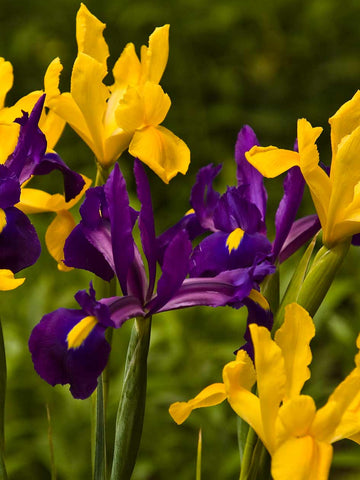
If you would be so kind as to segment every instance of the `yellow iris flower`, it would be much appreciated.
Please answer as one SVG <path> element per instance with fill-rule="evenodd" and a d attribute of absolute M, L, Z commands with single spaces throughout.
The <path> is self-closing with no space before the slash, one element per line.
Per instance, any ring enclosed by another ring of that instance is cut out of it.
<path fill-rule="evenodd" d="M 13 121 L 22 116 L 22 110 L 30 113 L 37 101 L 44 92 L 40 90 L 32 92 L 18 100 L 12 107 L 5 107 L 5 102 L 6 96 L 12 87 L 14 79 L 13 74 L 13 69 L 11 63 L 0 57 L 0 156 L 0 164 L 4 163 L 8 157 L 14 150 L 17 143 L 20 127 L 21 126 Z M 44 108 L 39 121 L 39 126 L 46 137 L 48 150 L 52 150 L 60 137 L 66 122 L 53 112 L 46 113 Z M 45 74 L 45 84 L 48 83 L 48 73 Z M 46 99 L 45 100 L 45 106 L 47 106 Z"/>
<path fill-rule="evenodd" d="M 169 25 L 157 28 L 149 38 L 149 47 L 141 46 L 141 60 L 137 57 L 133 43 L 127 45 L 113 68 L 114 83 L 108 87 L 102 82 L 108 72 L 107 65 L 109 50 L 103 36 L 105 25 L 89 12 L 85 5 L 81 4 L 76 20 L 76 36 L 78 47 L 78 54 L 73 67 L 70 92 L 59 94 L 59 77 L 62 67 L 59 59 L 55 59 L 49 66 L 47 81 L 45 87 L 49 107 L 66 121 L 87 144 L 94 153 L 99 164 L 107 170 L 127 148 L 132 155 L 137 157 L 151 168 L 167 183 L 179 172 L 186 174 L 190 160 L 190 151 L 183 141 L 165 128 L 159 125 L 164 119 L 170 106 L 170 100 L 159 85 L 168 59 L 168 39 Z"/>
<path fill-rule="evenodd" d="M 308 185 L 323 229 L 323 241 L 326 246 L 330 247 L 337 243 L 344 241 L 349 237 L 360 232 L 360 164 L 358 160 L 358 155 L 360 144 L 360 91 L 358 91 L 351 100 L 345 103 L 329 120 L 331 131 L 332 158 L 330 175 L 329 177 L 318 164 L 319 156 L 315 142 L 323 130 L 319 127 L 313 128 L 309 122 L 304 119 L 298 120 L 297 130 L 299 153 L 274 147 L 253 147 L 246 155 L 247 160 L 254 166 L 266 177 L 274 177 L 284 172 L 295 165 L 299 166 Z"/>
<path fill-rule="evenodd" d="M 268 329 L 252 324 L 250 328 L 255 354 L 254 365 L 245 351 L 239 350 L 236 360 L 229 363 L 223 368 L 223 382 L 211 385 L 205 389 L 196 397 L 188 402 L 178 402 L 170 406 L 170 413 L 174 420 L 179 424 L 186 420 L 193 409 L 217 404 L 227 399 L 234 411 L 252 427 L 260 438 L 272 457 L 271 473 L 274 480 L 327 480 L 332 457 L 332 443 L 343 438 L 349 438 L 360 444 L 360 352 L 355 357 L 355 368 L 344 381 L 340 383 L 323 407 L 317 410 L 314 401 L 310 396 L 301 394 L 301 389 L 310 376 L 309 365 L 312 358 L 309 344 L 315 333 L 313 321 L 306 311 L 296 303 L 286 307 L 284 324 L 276 333 L 273 341 Z M 258 395 L 252 394 L 251 389 L 256 380 Z M 357 347 L 360 348 L 360 334 L 357 340 Z"/>

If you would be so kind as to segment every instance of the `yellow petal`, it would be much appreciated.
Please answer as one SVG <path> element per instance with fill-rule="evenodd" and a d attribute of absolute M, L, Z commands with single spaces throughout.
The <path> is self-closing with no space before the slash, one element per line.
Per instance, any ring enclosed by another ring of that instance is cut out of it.
<path fill-rule="evenodd" d="M 298 304 L 294 303 L 286 306 L 284 323 L 275 335 L 275 341 L 282 350 L 286 375 L 286 398 L 290 398 L 294 396 L 299 395 L 304 384 L 310 377 L 310 372 L 308 366 L 311 362 L 312 358 L 311 352 L 309 344 L 315 333 L 315 328 L 312 320 L 307 311 Z"/>
<path fill-rule="evenodd" d="M 329 442 L 333 442 L 339 439 L 349 435 L 349 433 L 346 429 L 348 425 L 348 421 L 346 415 L 347 410 L 350 408 L 352 403 L 357 396 L 360 389 L 360 376 L 358 370 L 354 369 L 346 378 L 345 380 L 341 382 L 329 398 L 327 403 L 322 408 L 318 410 L 313 424 L 311 430 L 316 438 Z M 344 419 L 344 423 L 342 425 L 342 419 Z M 353 430 L 350 434 L 354 434 Z"/>
<path fill-rule="evenodd" d="M 13 69 L 11 63 L 0 57 L 0 108 L 4 108 L 5 100 L 7 94 L 13 85 Z"/>
<path fill-rule="evenodd" d="M 20 126 L 18 124 L 14 124 L 8 125 L 0 124 L 0 136 L 1 140 L 0 145 L 0 164 L 4 164 L 9 156 L 14 150 L 17 143 L 19 131 Z"/>
<path fill-rule="evenodd" d="M 12 290 L 23 284 L 25 280 L 25 278 L 14 278 L 14 275 L 12 271 L 7 269 L 0 269 L 0 289 L 1 291 L 5 291 Z"/>
<path fill-rule="evenodd" d="M 50 224 L 46 232 L 45 239 L 46 245 L 51 256 L 57 261 L 59 270 L 64 271 L 68 271 L 72 269 L 64 264 L 64 246 L 66 240 L 76 225 L 76 223 L 69 211 L 59 211 L 55 218 Z"/>
<path fill-rule="evenodd" d="M 74 64 L 71 80 L 71 94 L 83 116 L 91 136 L 92 144 L 92 148 L 100 164 L 104 157 L 104 129 L 103 122 L 106 106 L 106 102 L 109 96 L 109 91 L 102 81 L 107 73 L 106 68 L 96 60 L 85 54 L 80 53 L 77 58 Z"/>
<path fill-rule="evenodd" d="M 150 82 L 159 83 L 164 71 L 168 60 L 169 48 L 169 26 L 168 24 L 161 27 L 157 27 L 154 31 L 149 38 L 149 47 L 145 54 L 148 58 L 148 63 L 147 76 L 146 80 L 149 80 Z"/>
<path fill-rule="evenodd" d="M 199 393 L 196 397 L 192 399 L 187 402 L 177 402 L 171 405 L 169 409 L 169 413 L 177 424 L 183 423 L 188 417 L 194 409 L 199 408 L 212 406 L 216 405 L 220 403 L 226 399 L 226 394 L 224 384 L 220 383 L 216 383 L 211 385 L 207 387 Z"/>
<path fill-rule="evenodd" d="M 148 125 L 156 126 L 163 122 L 169 110 L 171 105 L 171 101 L 168 95 L 164 93 L 160 85 L 155 84 L 148 82 L 144 85 L 142 92 L 145 109 L 145 124 Z"/>
<path fill-rule="evenodd" d="M 298 438 L 292 438 L 282 444 L 272 457 L 271 473 L 274 480 L 327 480 L 332 458 L 332 446 L 326 443 L 317 441 L 310 436 Z"/>
<path fill-rule="evenodd" d="M 281 423 L 283 430 L 283 436 L 286 438 L 304 436 L 308 434 L 316 413 L 316 408 L 314 400 L 310 396 L 304 395 L 297 395 L 284 403 L 279 410 L 279 420 Z"/>
<path fill-rule="evenodd" d="M 283 173 L 294 166 L 299 166 L 299 162 L 300 158 L 298 153 L 290 150 L 279 149 L 273 146 L 263 147 L 254 146 L 252 149 L 245 154 L 247 160 L 264 176 L 268 178 L 273 178 Z"/>
<path fill-rule="evenodd" d="M 111 88 L 112 94 L 116 88 L 122 89 L 129 85 L 130 86 L 135 86 L 139 84 L 141 66 L 137 55 L 135 51 L 135 47 L 133 43 L 128 43 L 121 54 L 119 58 L 115 64 L 113 70 L 113 74 L 115 82 Z"/>
<path fill-rule="evenodd" d="M 109 167 L 116 162 L 116 161 L 121 155 L 128 147 L 130 143 L 132 138 L 133 132 L 123 132 L 116 134 L 114 134 L 106 138 L 105 143 L 105 157 L 103 163 L 104 169 Z"/>
<path fill-rule="evenodd" d="M 270 453 L 275 449 L 275 425 L 279 407 L 285 395 L 286 378 L 283 355 L 280 348 L 271 338 L 269 330 L 264 327 L 260 327 L 254 323 L 249 326 L 254 347 L 255 357 L 255 366 L 257 378 L 258 395 L 260 400 L 260 407 L 264 432 L 264 437 Z"/>
<path fill-rule="evenodd" d="M 353 97 L 353 98 L 340 107 L 340 108 L 329 120 L 331 127 L 331 140 L 333 155 L 334 157 L 336 155 L 338 147 L 344 137 L 348 135 L 360 125 L 360 91 L 358 90 Z"/>
<path fill-rule="evenodd" d="M 57 57 L 50 63 L 45 73 L 44 80 L 44 87 L 46 95 L 46 103 L 50 98 L 60 96 L 59 83 L 60 75 L 63 69 L 62 65 L 59 58 Z"/>
<path fill-rule="evenodd" d="M 229 363 L 223 368 L 223 378 L 226 391 L 228 397 L 228 401 L 235 412 L 253 428 L 264 443 L 268 447 L 263 429 L 260 408 L 260 402 L 257 396 L 251 393 L 251 389 L 255 382 L 256 378 L 255 370 L 252 362 L 250 358 L 244 350 L 240 350 L 237 354 L 236 360 Z"/>
<path fill-rule="evenodd" d="M 145 106 L 143 97 L 138 89 L 134 87 L 129 87 L 126 92 L 123 98 L 117 108 L 115 114 L 117 125 L 120 129 L 126 132 L 133 132 L 137 129 L 142 128 L 145 124 Z"/>
<path fill-rule="evenodd" d="M 82 2 L 76 18 L 76 38 L 78 46 L 78 52 L 83 53 L 92 57 L 99 62 L 106 66 L 106 61 L 109 55 L 108 47 L 103 37 L 103 30 L 105 29 L 106 25 L 100 21 L 93 15 L 89 11 L 85 5 Z"/>
<path fill-rule="evenodd" d="M 170 131 L 163 127 L 159 126 L 157 127 L 148 127 L 135 133 L 129 147 L 130 154 L 138 158 L 147 165 L 167 184 L 178 172 L 186 174 L 190 161 L 190 151 L 184 142 Z"/>
<path fill-rule="evenodd" d="M 323 130 L 319 127 L 313 128 L 309 122 L 303 118 L 298 121 L 298 142 L 300 158 L 300 165 L 301 171 L 310 190 L 311 195 L 323 229 L 326 228 L 328 210 L 331 192 L 331 183 L 329 178 L 323 169 L 318 165 L 319 161 L 319 155 L 315 142 Z"/>

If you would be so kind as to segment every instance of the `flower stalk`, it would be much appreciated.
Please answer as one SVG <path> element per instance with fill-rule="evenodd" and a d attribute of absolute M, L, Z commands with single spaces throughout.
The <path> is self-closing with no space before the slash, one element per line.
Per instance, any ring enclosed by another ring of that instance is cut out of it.
<path fill-rule="evenodd" d="M 143 425 L 145 406 L 147 379 L 147 360 L 149 347 L 151 327 L 151 318 L 140 318 L 135 320 L 132 330 L 127 355 L 124 373 L 123 388 L 119 404 L 116 425 L 114 452 L 113 462 L 111 476 L 111 480 L 130 480 L 135 464 L 140 443 Z"/>

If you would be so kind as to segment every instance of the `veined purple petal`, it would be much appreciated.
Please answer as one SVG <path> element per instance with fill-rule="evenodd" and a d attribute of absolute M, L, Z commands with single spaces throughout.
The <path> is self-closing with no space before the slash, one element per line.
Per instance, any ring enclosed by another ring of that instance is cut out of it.
<path fill-rule="evenodd" d="M 43 156 L 40 160 L 39 164 L 35 165 L 32 174 L 35 175 L 44 175 L 49 173 L 54 170 L 60 171 L 63 176 L 64 186 L 65 200 L 68 201 L 76 197 L 81 191 L 85 184 L 85 182 L 80 174 L 70 169 L 56 153 L 48 153 Z"/>
<path fill-rule="evenodd" d="M 104 190 L 102 186 L 99 186 L 88 189 L 85 194 L 85 198 L 79 210 L 81 215 L 82 221 L 87 227 L 92 228 L 97 227 L 103 222 L 104 218 L 108 220 L 108 216 L 105 215 L 103 210 L 106 202 L 105 197 Z M 107 210 L 106 208 L 106 213 L 108 213 Z"/>
<path fill-rule="evenodd" d="M 255 204 L 260 212 L 262 220 L 265 221 L 267 198 L 267 193 L 263 183 L 263 176 L 246 160 L 245 153 L 256 145 L 260 145 L 254 132 L 250 126 L 246 125 L 239 131 L 235 147 L 235 159 L 237 166 L 237 178 L 238 186 L 247 186 L 246 197 L 251 203 Z"/>
<path fill-rule="evenodd" d="M 135 159 L 134 170 L 137 188 L 137 195 L 141 204 L 141 208 L 138 221 L 142 244 L 144 253 L 148 262 L 149 278 L 148 291 L 146 295 L 146 300 L 150 299 L 154 288 L 156 272 L 157 246 L 153 213 L 152 202 L 149 183 L 144 169 L 141 163 L 138 159 Z"/>
<path fill-rule="evenodd" d="M 108 205 L 109 216 L 111 225 L 111 239 L 115 270 L 123 293 L 125 296 L 127 292 L 127 281 L 129 269 L 134 259 L 134 243 L 132 235 L 132 230 L 133 226 L 125 180 L 120 171 L 118 164 L 116 164 L 108 179 L 104 187 L 105 194 Z"/>
<path fill-rule="evenodd" d="M 121 297 L 111 297 L 100 300 L 100 302 L 108 306 L 111 315 L 111 319 L 113 322 L 116 328 L 121 327 L 125 321 L 131 318 L 140 317 L 144 317 L 146 314 L 138 298 L 132 295 L 128 295 Z"/>
<path fill-rule="evenodd" d="M 225 194 L 221 196 L 214 211 L 214 224 L 216 229 L 229 233 L 233 231 L 234 229 L 239 228 L 250 234 L 257 232 L 265 233 L 266 229 L 265 225 L 261 218 L 261 214 L 256 205 L 243 198 L 242 189 L 241 187 L 228 187 L 228 188 Z"/>
<path fill-rule="evenodd" d="M 223 271 L 239 268 L 249 267 L 264 260 L 271 253 L 271 244 L 265 236 L 259 233 L 251 235 L 245 233 L 237 249 L 233 249 L 230 253 L 226 244 L 228 237 L 228 233 L 216 232 L 205 238 L 194 250 L 191 258 L 189 275 L 192 277 L 214 276 Z"/>
<path fill-rule="evenodd" d="M 252 269 L 238 269 L 231 271 L 223 272 L 217 276 L 210 278 L 193 278 L 185 279 L 181 287 L 162 308 L 157 311 L 159 312 L 195 306 L 209 306 L 214 307 L 237 304 L 247 297 L 253 287 Z"/>
<path fill-rule="evenodd" d="M 189 259 L 192 249 L 191 243 L 185 231 L 180 231 L 169 245 L 165 253 L 162 268 L 162 274 L 157 285 L 157 295 L 147 306 L 150 315 L 155 312 L 168 302 L 181 286 L 188 272 L 189 266 Z"/>
<path fill-rule="evenodd" d="M 275 217 L 276 235 L 273 247 L 273 258 L 276 259 L 289 233 L 296 216 L 296 214 L 301 202 L 303 194 L 305 182 L 299 167 L 295 166 L 288 171 L 284 181 L 284 194 L 279 204 Z"/>
<path fill-rule="evenodd" d="M 0 235 L 0 268 L 5 269 L 9 269 L 16 273 L 25 268 L 35 263 L 39 256 L 41 251 L 41 246 L 34 228 L 25 214 L 14 207 L 10 207 L 5 210 L 6 216 L 6 225 Z"/>
<path fill-rule="evenodd" d="M 14 205 L 19 202 L 21 190 L 19 182 L 15 174 L 9 170 L 6 166 L 0 164 L 0 208 L 5 209 Z"/>
<path fill-rule="evenodd" d="M 20 131 L 18 141 L 14 151 L 8 158 L 4 164 L 17 176 L 21 184 L 28 179 L 29 179 L 33 172 L 34 167 L 38 164 L 45 153 L 47 144 L 45 136 L 38 127 L 38 124 L 43 107 L 45 96 L 44 94 L 36 103 L 30 115 L 24 111 L 22 117 L 15 120 L 16 122 L 20 124 Z"/>
<path fill-rule="evenodd" d="M 71 329 L 85 317 L 86 312 L 61 308 L 44 316 L 38 325 L 33 329 L 29 341 L 29 347 L 36 372 L 47 382 L 53 386 L 57 384 L 70 384 L 70 391 L 75 398 L 84 399 L 90 396 L 97 386 L 97 379 L 106 366 L 111 348 L 105 338 L 105 328 L 98 323 L 79 347 L 68 349 L 67 336 Z"/>
<path fill-rule="evenodd" d="M 321 227 L 319 219 L 317 215 L 309 215 L 311 216 L 304 217 L 294 222 L 278 256 L 280 263 L 284 261 L 289 257 L 316 234 L 320 229 Z"/>
<path fill-rule="evenodd" d="M 149 291 L 148 284 L 149 284 L 145 269 L 144 263 L 141 255 L 136 245 L 134 245 L 134 257 L 133 262 L 130 266 L 128 274 L 127 285 L 128 295 L 133 295 L 137 297 L 141 302 L 141 304 L 144 304 L 146 299 L 147 293 Z"/>
<path fill-rule="evenodd" d="M 213 231 L 215 230 L 213 220 L 213 213 L 218 201 L 220 194 L 212 189 L 212 183 L 214 179 L 220 171 L 222 167 L 221 165 L 215 166 L 211 165 L 211 164 L 199 170 L 197 175 L 196 182 L 192 189 L 190 202 L 193 209 L 194 209 L 201 226 L 205 229 Z"/>
<path fill-rule="evenodd" d="M 114 274 L 113 268 L 100 252 L 88 241 L 83 231 L 83 225 L 81 224 L 76 226 L 70 234 L 65 243 L 64 249 L 65 265 L 90 271 L 104 280 L 109 281 L 113 278 Z"/>

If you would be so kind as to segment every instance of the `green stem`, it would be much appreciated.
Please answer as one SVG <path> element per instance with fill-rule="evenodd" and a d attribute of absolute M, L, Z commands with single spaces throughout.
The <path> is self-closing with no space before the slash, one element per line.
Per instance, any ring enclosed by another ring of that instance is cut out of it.
<path fill-rule="evenodd" d="M 116 425 L 116 429 L 113 462 L 111 476 L 111 480 L 130 480 L 133 471 L 140 443 L 143 425 L 145 406 L 147 379 L 147 360 L 149 347 L 151 327 L 151 318 L 140 319 L 135 319 L 132 331 L 128 349 L 123 382 L 123 388 L 119 404 Z"/>
<path fill-rule="evenodd" d="M 49 449 L 50 455 L 51 475 L 51 480 L 56 480 L 56 468 L 54 450 L 52 434 L 52 430 L 51 419 L 50 409 L 48 404 L 46 404 L 46 409 L 48 425 L 48 435 Z"/>
<path fill-rule="evenodd" d="M 253 451 L 257 440 L 257 436 L 253 428 L 249 427 L 248 433 L 242 460 L 240 475 L 239 480 L 247 480 L 253 455 Z"/>
<path fill-rule="evenodd" d="M 6 360 L 5 349 L 2 326 L 0 321 L 0 480 L 7 480 L 7 473 L 5 463 L 5 440 L 4 435 L 5 413 L 5 405 L 6 387 L 7 375 Z"/>
<path fill-rule="evenodd" d="M 103 379 L 103 375 L 101 375 L 98 380 L 98 386 L 96 392 L 96 415 L 95 448 L 94 471 L 94 480 L 106 480 L 106 452 L 105 429 L 105 419 L 104 398 Z"/>
<path fill-rule="evenodd" d="M 201 480 L 201 471 L 202 451 L 202 432 L 200 428 L 198 438 L 197 454 L 196 469 L 196 480 Z"/>
<path fill-rule="evenodd" d="M 110 172 L 109 173 L 109 169 L 106 169 L 102 167 L 99 163 L 96 163 L 97 167 L 97 170 L 95 182 L 95 186 L 105 185 L 103 184 L 105 184 Z"/>

